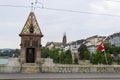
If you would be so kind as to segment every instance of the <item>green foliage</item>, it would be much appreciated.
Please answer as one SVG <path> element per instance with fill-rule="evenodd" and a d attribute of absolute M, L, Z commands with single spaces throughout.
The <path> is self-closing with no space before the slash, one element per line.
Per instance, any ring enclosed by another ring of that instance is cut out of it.
<path fill-rule="evenodd" d="M 62 51 L 60 54 L 59 59 L 59 63 L 64 64 L 65 62 L 64 58 L 65 60 L 65 52 Z"/>
<path fill-rule="evenodd" d="M 91 63 L 94 64 L 98 64 L 99 59 L 98 61 L 98 55 L 97 54 L 93 54 L 90 60 Z"/>
<path fill-rule="evenodd" d="M 0 53 L 0 56 L 6 57 L 18 57 L 20 54 L 20 50 L 18 49 L 14 49 L 10 50 L 6 50 L 2 53 Z M 13 55 L 14 53 L 14 56 Z"/>
<path fill-rule="evenodd" d="M 48 58 L 48 57 L 52 58 L 55 63 L 58 63 L 59 61 L 59 49 L 54 48 L 54 49 L 49 50 L 48 48 L 43 48 L 45 47 L 41 48 L 41 57 L 44 58 Z"/>
<path fill-rule="evenodd" d="M 44 47 L 42 48 L 41 49 L 41 56 L 42 58 L 46 58 L 49 57 L 49 49 Z"/>
<path fill-rule="evenodd" d="M 104 41 L 104 45 L 106 53 L 114 54 L 114 56 L 118 56 L 116 55 L 120 54 L 120 47 L 116 47 L 116 46 L 109 44 L 111 43 L 105 42 Z"/>
<path fill-rule="evenodd" d="M 55 48 L 51 50 L 50 50 L 49 54 L 50 58 L 52 58 L 55 63 L 58 63 L 59 61 L 59 49 Z"/>
<path fill-rule="evenodd" d="M 10 53 L 14 53 L 16 58 L 17 57 L 20 55 L 20 50 L 18 49 L 14 49 L 16 50 L 12 50 L 14 51 Z"/>
<path fill-rule="evenodd" d="M 7 54 L 11 52 L 7 50 L 2 53 Z"/>
<path fill-rule="evenodd" d="M 120 54 L 120 47 L 115 47 L 117 46 L 112 45 L 109 43 L 105 42 L 104 44 L 106 53 L 108 53 L 113 54 L 114 58 L 113 57 L 113 61 L 116 61 L 119 65 L 119 59 L 118 54 Z"/>
<path fill-rule="evenodd" d="M 120 54 L 120 47 L 112 47 L 112 54 L 114 54 L 114 56 L 118 56 L 116 55 Z"/>
<path fill-rule="evenodd" d="M 106 52 L 112 54 L 112 47 L 110 43 L 108 42 L 104 42 L 104 47 Z"/>
<path fill-rule="evenodd" d="M 120 66 L 120 59 L 118 59 L 117 61 L 117 65 L 118 63 Z"/>
<path fill-rule="evenodd" d="M 64 53 L 66 54 L 65 60 L 65 64 L 72 64 L 72 57 L 71 52 L 72 51 L 68 50 Z"/>
<path fill-rule="evenodd" d="M 90 52 L 88 51 L 84 51 L 83 56 L 84 60 L 89 60 L 90 58 Z"/>
<path fill-rule="evenodd" d="M 80 59 L 84 59 L 84 52 L 87 51 L 88 51 L 86 45 L 82 44 L 78 49 L 79 54 L 80 58 Z"/>
<path fill-rule="evenodd" d="M 78 59 L 75 55 L 74 63 L 77 64 L 78 64 Z"/>
<path fill-rule="evenodd" d="M 92 55 L 90 61 L 92 64 L 107 64 L 106 60 L 107 57 L 108 64 L 112 64 L 112 58 L 110 54 L 108 53 L 105 53 L 104 55 L 104 53 L 100 52 L 97 53 Z M 105 59 L 105 55 L 106 54 L 106 57 Z"/>
<path fill-rule="evenodd" d="M 72 51 L 68 50 L 64 52 L 62 51 L 60 55 L 59 62 L 59 63 L 64 64 L 72 64 L 72 57 L 71 52 Z"/>
<path fill-rule="evenodd" d="M 54 63 L 68 64 L 71 64 L 72 62 L 72 58 L 71 51 L 70 50 L 64 51 L 59 50 L 61 49 L 55 48 L 50 50 L 46 48 L 42 48 L 41 50 L 41 54 L 42 58 L 46 58 L 49 57 L 53 59 Z"/>

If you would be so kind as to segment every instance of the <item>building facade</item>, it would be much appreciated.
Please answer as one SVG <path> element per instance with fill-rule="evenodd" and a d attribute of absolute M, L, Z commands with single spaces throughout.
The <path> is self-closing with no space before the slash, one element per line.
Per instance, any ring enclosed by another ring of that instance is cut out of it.
<path fill-rule="evenodd" d="M 19 35 L 21 38 L 21 42 L 20 47 L 21 45 L 20 56 L 20 61 L 22 64 L 25 63 L 40 63 L 40 61 L 41 55 L 40 57 L 41 53 L 40 51 L 41 45 L 41 38 L 43 37 L 42 33 L 40 29 L 34 13 L 35 12 L 30 12 L 30 13 L 26 22 L 20 34 Z"/>
<path fill-rule="evenodd" d="M 47 48 L 50 50 L 54 48 L 60 48 L 60 50 L 62 46 L 62 42 L 47 42 L 45 46 Z"/>
<path fill-rule="evenodd" d="M 108 36 L 106 40 L 112 44 L 110 45 L 113 45 L 117 47 L 120 47 L 120 31 L 119 33 L 115 33 L 109 36 Z"/>
<path fill-rule="evenodd" d="M 94 35 L 96 36 L 92 36 L 86 39 L 85 45 L 86 45 L 88 50 L 92 53 L 95 53 L 98 45 L 102 42 L 100 41 L 106 38 L 106 36 L 102 36 Z"/>

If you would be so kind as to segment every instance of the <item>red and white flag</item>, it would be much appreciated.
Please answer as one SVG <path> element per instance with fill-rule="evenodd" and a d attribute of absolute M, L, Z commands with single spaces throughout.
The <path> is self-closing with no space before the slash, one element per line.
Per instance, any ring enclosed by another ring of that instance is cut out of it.
<path fill-rule="evenodd" d="M 98 46 L 98 50 L 101 51 L 105 51 L 105 49 L 103 43 L 103 42 Z"/>

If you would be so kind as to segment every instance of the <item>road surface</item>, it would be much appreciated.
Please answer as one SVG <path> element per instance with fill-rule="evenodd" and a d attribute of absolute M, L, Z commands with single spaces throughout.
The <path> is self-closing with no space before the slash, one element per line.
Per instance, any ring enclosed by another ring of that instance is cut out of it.
<path fill-rule="evenodd" d="M 120 74 L 110 73 L 44 73 L 30 74 L 16 73 L 14 74 L 0 74 L 0 80 L 120 80 Z"/>

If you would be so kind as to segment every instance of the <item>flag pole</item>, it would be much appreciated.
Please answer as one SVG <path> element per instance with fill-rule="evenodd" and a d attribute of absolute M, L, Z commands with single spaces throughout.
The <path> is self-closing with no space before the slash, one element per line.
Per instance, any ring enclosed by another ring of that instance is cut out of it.
<path fill-rule="evenodd" d="M 104 52 L 105 58 L 107 64 L 108 66 L 108 62 L 105 50 Z"/>
<path fill-rule="evenodd" d="M 108 66 L 108 62 L 105 50 L 104 51 L 105 59 Z M 104 42 L 108 37 L 108 36 L 103 40 Z"/>
<path fill-rule="evenodd" d="M 97 50 L 104 51 L 104 54 L 107 65 L 108 65 L 108 62 L 105 50 L 103 43 L 103 41 L 104 41 L 109 37 L 107 37 L 103 40 L 102 38 L 102 43 L 99 45 L 99 49 Z"/>

